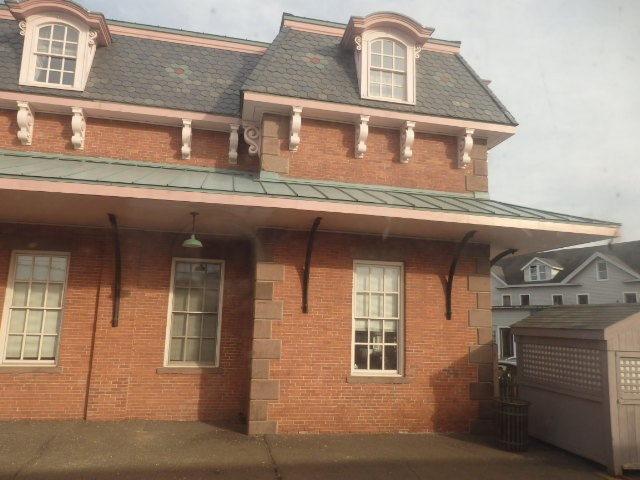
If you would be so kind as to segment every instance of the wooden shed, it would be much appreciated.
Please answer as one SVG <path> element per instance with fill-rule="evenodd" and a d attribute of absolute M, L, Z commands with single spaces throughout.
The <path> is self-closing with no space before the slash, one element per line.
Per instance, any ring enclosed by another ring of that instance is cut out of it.
<path fill-rule="evenodd" d="M 518 380 L 520 387 L 520 398 L 530 402 L 529 433 L 534 437 L 605 465 L 612 474 L 621 474 L 623 469 L 632 470 L 640 469 L 640 304 L 615 304 L 611 305 L 581 305 L 552 307 L 541 311 L 514 324 L 512 328 L 516 337 L 518 356 Z"/>

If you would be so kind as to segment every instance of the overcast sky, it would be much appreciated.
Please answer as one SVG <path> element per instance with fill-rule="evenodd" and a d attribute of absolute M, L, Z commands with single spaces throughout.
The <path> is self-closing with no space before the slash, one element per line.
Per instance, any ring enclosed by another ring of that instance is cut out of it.
<path fill-rule="evenodd" d="M 302 2 L 298 0 L 188 0 L 181 3 L 174 0 L 78 0 L 85 8 L 103 13 L 107 18 L 269 42 L 276 36 L 283 12 L 317 19 L 347 23 L 351 15 L 363 16 L 376 11 L 395 11 L 410 16 L 423 25 L 435 28 L 434 38 L 462 41 L 462 54 L 482 78 L 492 80 L 491 87 L 519 122 L 517 135 L 490 151 L 490 194 L 496 200 L 597 219 L 624 223 L 620 241 L 640 240 L 640 1 L 634 0 L 367 0 L 330 0 Z"/>

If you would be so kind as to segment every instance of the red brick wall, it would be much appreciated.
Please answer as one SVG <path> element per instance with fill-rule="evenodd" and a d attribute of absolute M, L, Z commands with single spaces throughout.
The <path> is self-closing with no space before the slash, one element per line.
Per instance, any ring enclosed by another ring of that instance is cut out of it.
<path fill-rule="evenodd" d="M 271 361 L 270 378 L 280 381 L 280 398 L 269 403 L 268 419 L 277 421 L 279 433 L 415 432 L 420 431 L 467 432 L 471 421 L 478 418 L 478 402 L 470 400 L 469 385 L 477 381 L 479 368 L 468 360 L 469 346 L 477 343 L 476 329 L 468 327 L 468 311 L 477 305 L 476 294 L 467 291 L 467 275 L 476 271 L 476 257 L 489 255 L 485 248 L 471 246 L 460 260 L 453 292 L 453 319 L 445 320 L 445 281 L 455 244 L 401 239 L 383 239 L 365 236 L 330 234 L 319 234 L 314 245 L 309 294 L 309 314 L 301 314 L 301 281 L 307 237 L 304 233 L 278 233 L 260 246 L 269 250 L 274 262 L 285 265 L 285 281 L 275 283 L 274 298 L 284 300 L 284 320 L 272 322 L 272 339 L 282 339 L 281 359 Z M 347 384 L 351 372 L 352 286 L 354 260 L 403 261 L 405 272 L 405 374 L 409 384 Z"/>
<path fill-rule="evenodd" d="M 110 120 L 88 117 L 84 150 L 74 150 L 70 140 L 73 134 L 71 128 L 71 116 L 35 113 L 33 142 L 31 146 L 23 146 L 17 138 L 16 111 L 0 111 L 0 149 L 43 152 L 60 154 L 154 162 L 238 170 L 256 170 L 258 166 L 258 159 L 248 156 L 246 144 L 241 140 L 237 166 L 228 163 L 229 133 L 193 129 L 191 160 L 181 160 L 181 127 L 174 127 Z"/>
<path fill-rule="evenodd" d="M 279 120 L 283 125 L 280 131 L 288 134 L 281 136 L 281 155 L 289 160 L 289 177 L 413 188 L 453 192 L 466 192 L 465 177 L 473 174 L 473 168 L 461 169 L 457 168 L 457 138 L 452 136 L 436 135 L 416 132 L 413 148 L 413 156 L 407 164 L 400 163 L 400 130 L 370 128 L 367 140 L 367 151 L 362 160 L 354 157 L 355 126 L 302 118 L 301 139 L 298 152 L 289 152 L 288 127 L 283 119 Z"/>
<path fill-rule="evenodd" d="M 180 246 L 183 235 L 122 231 L 123 274 L 120 326 L 111 328 L 113 265 L 111 230 L 40 227 L 0 224 L 0 302 L 4 301 L 11 250 L 41 250 L 70 252 L 70 267 L 59 358 L 60 373 L 13 374 L 0 372 L 0 419 L 118 419 L 133 418 L 179 420 L 237 420 L 239 413 L 245 413 L 247 406 L 252 304 L 247 299 L 252 297 L 252 258 L 250 245 L 234 240 L 219 240 L 203 237 L 206 248 L 196 253 L 197 258 L 225 260 L 225 270 L 220 362 L 220 373 L 213 375 L 159 374 L 156 369 L 163 366 L 171 265 L 172 258 L 194 256 Z"/>

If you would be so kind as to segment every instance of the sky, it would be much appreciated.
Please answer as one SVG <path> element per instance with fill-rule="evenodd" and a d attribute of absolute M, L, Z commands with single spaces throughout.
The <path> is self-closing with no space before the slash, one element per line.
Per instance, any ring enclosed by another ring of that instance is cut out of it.
<path fill-rule="evenodd" d="M 640 240 L 640 0 L 330 0 L 302 2 L 298 0 L 187 0 L 181 4 L 173 0 L 78 0 L 85 8 L 105 14 L 106 18 L 269 42 L 277 35 L 283 12 L 316 19 L 346 23 L 352 15 L 363 16 L 376 11 L 393 11 L 407 15 L 423 25 L 435 28 L 434 38 L 462 41 L 461 53 L 482 79 L 492 80 L 490 87 L 520 123 L 516 135 L 489 151 L 490 195 L 495 200 L 623 224 L 621 241 Z"/>

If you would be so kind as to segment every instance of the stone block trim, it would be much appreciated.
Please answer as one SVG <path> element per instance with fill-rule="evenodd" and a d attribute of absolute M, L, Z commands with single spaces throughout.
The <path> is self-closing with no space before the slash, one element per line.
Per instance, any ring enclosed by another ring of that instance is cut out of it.
<path fill-rule="evenodd" d="M 474 346 L 469 346 L 469 360 L 471 363 L 482 364 L 491 364 L 493 360 L 493 350 L 492 345 L 478 345 Z"/>
<path fill-rule="evenodd" d="M 473 175 L 466 177 L 466 190 L 472 192 L 488 192 L 488 177 L 482 176 Z"/>
<path fill-rule="evenodd" d="M 263 152 L 261 159 L 261 171 L 285 174 L 289 173 L 289 161 L 287 158 L 275 155 L 269 154 Z"/>
<path fill-rule="evenodd" d="M 469 385 L 469 389 L 470 399 L 475 400 L 486 400 L 491 398 L 493 393 L 493 384 L 490 382 L 477 382 Z"/>
<path fill-rule="evenodd" d="M 282 339 L 272 339 L 273 321 L 279 321 L 283 319 L 284 304 L 283 300 L 275 299 L 275 282 L 283 282 L 285 278 L 285 269 L 283 264 L 259 261 L 256 264 L 256 274 L 254 312 L 253 337 L 251 364 L 251 374 L 248 428 L 248 435 L 257 435 L 277 433 L 278 425 L 276 421 L 268 421 L 268 405 L 271 400 L 278 400 L 280 396 L 280 381 L 271 379 L 271 361 L 280 360 L 282 348 Z M 264 243 L 260 243 L 265 250 L 269 252 L 271 243 L 268 238 L 263 238 Z M 277 125 L 269 124 L 270 132 L 277 132 Z M 266 258 L 256 250 L 256 258 L 261 259 Z"/>
<path fill-rule="evenodd" d="M 253 346 L 252 355 L 253 359 L 279 359 L 281 355 L 282 342 L 278 339 L 259 339 L 255 338 L 253 342 Z"/>
<path fill-rule="evenodd" d="M 284 117 L 270 116 L 265 116 L 262 127 L 261 164 L 261 171 L 283 174 L 289 174 L 289 158 L 281 156 L 281 142 L 286 136 L 284 124 L 286 119 Z"/>
<path fill-rule="evenodd" d="M 255 310 L 254 317 L 255 319 L 278 320 L 282 320 L 283 316 L 283 302 L 280 300 L 255 300 Z"/>
<path fill-rule="evenodd" d="M 279 264 L 262 262 L 258 262 L 257 267 L 256 278 L 257 282 L 263 282 L 284 281 L 284 266 Z"/>
<path fill-rule="evenodd" d="M 491 292 L 491 281 L 489 275 L 468 275 L 468 290 L 472 292 Z"/>
<path fill-rule="evenodd" d="M 251 401 L 256 400 L 279 400 L 280 380 L 269 380 L 251 379 Z"/>
<path fill-rule="evenodd" d="M 481 310 L 469 310 L 469 327 L 479 327 L 490 328 L 492 325 L 492 314 L 490 310 Z"/>
<path fill-rule="evenodd" d="M 477 294 L 477 309 L 491 310 L 491 294 L 487 292 L 482 292 Z"/>
<path fill-rule="evenodd" d="M 482 345 L 491 344 L 493 340 L 493 334 L 492 329 L 488 327 L 483 327 L 485 328 L 477 328 L 477 341 L 479 345 Z"/>

